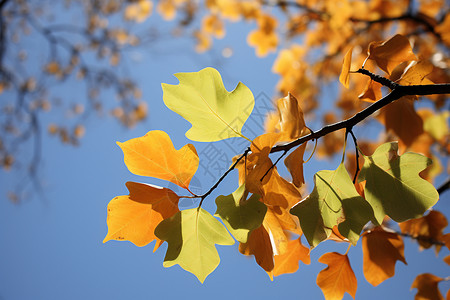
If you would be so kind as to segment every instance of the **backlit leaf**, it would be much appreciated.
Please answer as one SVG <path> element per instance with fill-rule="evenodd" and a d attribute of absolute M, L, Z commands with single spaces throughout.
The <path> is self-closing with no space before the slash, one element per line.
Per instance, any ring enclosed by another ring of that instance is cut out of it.
<path fill-rule="evenodd" d="M 315 186 L 311 194 L 291 209 L 291 213 L 297 216 L 299 219 L 301 227 L 311 247 L 315 247 L 322 241 L 329 237 L 334 226 L 338 225 L 339 232 L 345 237 L 355 244 L 364 225 L 373 218 L 371 209 L 367 202 L 359 195 L 343 164 L 341 164 L 335 171 L 325 170 L 317 172 L 314 177 Z"/>
<path fill-rule="evenodd" d="M 342 85 L 344 85 L 344 87 L 349 88 L 349 82 L 351 63 L 352 53 L 353 47 L 351 47 L 347 52 L 344 57 L 341 73 L 339 77 L 339 80 Z"/>
<path fill-rule="evenodd" d="M 281 98 L 277 101 L 277 108 L 279 115 L 280 129 L 281 135 L 280 140 L 285 141 L 290 141 L 302 136 L 306 128 L 304 118 L 303 112 L 299 105 L 298 101 L 292 94 L 288 93 L 287 97 Z"/>
<path fill-rule="evenodd" d="M 187 271 L 192 273 L 203 283 L 205 279 L 219 264 L 220 258 L 214 244 L 227 245 L 233 245 L 234 241 L 225 228 L 219 221 L 203 209 L 192 208 L 185 210 L 179 212 L 172 217 L 164 220 L 155 228 L 155 235 L 162 240 L 167 241 L 168 247 L 163 263 L 164 267 L 169 267 L 178 264 Z"/>
<path fill-rule="evenodd" d="M 417 293 L 414 299 L 417 300 L 444 300 L 444 299 L 438 288 L 438 283 L 442 281 L 443 279 L 439 277 L 429 273 L 425 273 L 417 276 L 412 285 L 410 289 L 417 288 Z"/>
<path fill-rule="evenodd" d="M 414 218 L 420 217 L 424 212 L 435 204 L 439 200 L 439 195 L 433 185 L 419 176 L 419 173 L 431 164 L 431 159 L 425 157 L 416 153 L 406 153 L 401 156 L 398 155 L 398 144 L 395 142 L 383 144 L 376 149 L 372 156 L 364 156 L 365 161 L 362 169 L 358 177 L 359 181 L 367 181 L 365 187 L 365 197 L 372 207 L 375 215 L 376 220 L 380 225 L 385 215 L 387 215 L 397 222 L 402 222 Z"/>
<path fill-rule="evenodd" d="M 237 86 L 232 92 L 228 92 L 225 88 L 220 75 L 218 71 L 212 68 L 206 68 L 197 72 L 187 73 L 179 73 L 175 74 L 180 83 L 177 85 L 162 84 L 164 102 L 168 108 L 180 115 L 192 124 L 192 127 L 187 131 L 186 136 L 190 139 L 195 141 L 208 142 L 217 141 L 229 138 L 242 136 L 241 131 L 242 127 L 254 108 L 254 98 L 252 93 L 244 84 L 240 83 Z"/>
<path fill-rule="evenodd" d="M 303 168 L 303 157 L 307 143 L 305 142 L 294 150 L 293 152 L 288 155 L 284 161 L 285 164 L 292 177 L 292 181 L 293 183 L 296 187 L 300 187 L 305 183 L 304 179 Z"/>
<path fill-rule="evenodd" d="M 378 227 L 373 230 L 367 232 L 362 235 L 363 265 L 363 270 L 366 280 L 374 286 L 378 285 L 385 280 L 395 275 L 395 264 L 398 259 L 406 265 L 406 261 L 404 255 L 404 245 L 400 236 L 394 233 L 385 231 L 379 227 Z"/>
<path fill-rule="evenodd" d="M 290 232 L 300 235 L 303 234 L 298 223 L 294 216 L 291 215 L 287 209 L 277 206 L 269 206 L 266 213 L 263 223 L 264 227 L 269 233 L 273 247 L 273 251 L 275 255 L 280 255 L 286 253 L 288 247 L 288 243 L 290 239 Z"/>
<path fill-rule="evenodd" d="M 341 300 L 346 292 L 350 294 L 354 299 L 357 288 L 357 279 L 352 269 L 347 255 L 334 252 L 326 253 L 320 257 L 318 261 L 329 266 L 320 272 L 317 277 L 317 285 L 321 288 L 326 300 Z"/>
<path fill-rule="evenodd" d="M 189 184 L 198 167 L 199 159 L 196 151 L 193 145 L 189 144 L 183 146 L 180 150 L 176 150 L 173 145 L 169 136 L 165 132 L 156 130 L 148 132 L 145 136 L 132 139 L 122 143 L 116 142 L 121 148 L 124 153 L 124 160 L 126 165 L 131 172 L 137 175 L 153 177 L 169 181 L 182 187 L 188 189 Z"/>
<path fill-rule="evenodd" d="M 256 229 L 262 224 L 267 208 L 264 204 L 259 201 L 259 195 L 255 194 L 248 199 L 246 199 L 247 194 L 245 191 L 245 185 L 241 185 L 236 191 L 229 195 L 217 197 L 216 202 L 217 208 L 215 216 L 220 217 L 230 232 L 235 238 L 237 240 L 242 243 L 246 243 L 248 236 L 252 230 Z"/>
<path fill-rule="evenodd" d="M 417 58 L 414 54 L 411 46 L 408 39 L 402 35 L 398 34 L 390 39 L 384 42 L 374 42 L 369 45 L 369 59 L 375 60 L 378 66 L 384 71 L 388 74 L 391 74 L 391 71 L 399 64 L 405 61 L 417 60 Z"/>
<path fill-rule="evenodd" d="M 309 257 L 310 250 L 301 243 L 301 238 L 289 241 L 285 253 L 280 255 L 275 255 L 274 258 L 275 266 L 273 270 L 273 275 L 276 276 L 289 273 L 293 273 L 297 271 L 299 267 L 299 261 L 301 261 L 305 264 L 310 264 L 310 255 Z"/>
<path fill-rule="evenodd" d="M 156 239 L 155 250 L 161 245 L 162 241 L 155 236 L 154 230 L 161 221 L 170 217 L 179 211 L 178 206 L 179 197 L 174 192 L 169 189 L 156 186 L 132 182 L 127 182 L 126 185 L 130 193 L 129 196 L 118 196 L 111 200 L 107 207 L 108 214 L 107 219 L 108 233 L 103 242 L 111 240 L 127 240 L 138 246 L 144 246 Z"/>
<path fill-rule="evenodd" d="M 386 131 L 392 131 L 407 148 L 423 133 L 423 122 L 421 117 L 417 113 L 414 107 L 414 96 L 406 96 L 397 100 L 380 110 L 379 120 L 385 125 Z"/>

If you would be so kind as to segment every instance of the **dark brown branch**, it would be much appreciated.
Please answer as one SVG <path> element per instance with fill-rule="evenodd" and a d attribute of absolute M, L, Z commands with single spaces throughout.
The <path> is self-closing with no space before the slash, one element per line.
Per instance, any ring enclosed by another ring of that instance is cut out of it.
<path fill-rule="evenodd" d="M 446 181 L 437 188 L 437 190 L 440 195 L 450 188 L 450 176 Z"/>
<path fill-rule="evenodd" d="M 288 150 L 312 139 L 317 139 L 337 130 L 352 128 L 357 124 L 383 107 L 404 96 L 415 95 L 450 94 L 450 84 L 436 84 L 432 85 L 417 85 L 407 86 L 399 85 L 387 95 L 378 101 L 374 103 L 365 109 L 359 112 L 349 119 L 326 126 L 319 130 L 308 135 L 302 137 L 292 142 L 283 145 L 279 145 L 272 148 L 271 153 Z"/>

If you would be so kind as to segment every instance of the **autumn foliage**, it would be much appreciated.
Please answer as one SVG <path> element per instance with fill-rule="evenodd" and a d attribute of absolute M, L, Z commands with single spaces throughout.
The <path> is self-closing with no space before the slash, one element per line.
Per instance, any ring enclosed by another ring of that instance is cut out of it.
<path fill-rule="evenodd" d="M 176 151 L 166 133 L 153 130 L 144 136 L 120 143 L 128 169 L 135 174 L 167 180 L 183 188 L 187 193 L 178 196 L 166 188 L 128 182 L 131 195 L 115 197 L 108 206 L 108 234 L 105 240 L 128 240 L 141 247 L 143 242 L 138 236 L 144 235 L 147 243 L 156 239 L 155 250 L 164 240 L 169 244 L 163 265 L 169 267 L 177 264 L 195 275 L 202 283 L 221 261 L 214 245 L 231 245 L 237 240 L 241 254 L 254 256 L 256 263 L 271 277 L 296 272 L 300 262 L 310 264 L 310 251 L 324 241 L 331 240 L 356 245 L 361 238 L 363 254 L 363 272 L 367 281 L 375 287 L 395 274 L 396 261 L 406 262 L 402 235 L 416 238 L 423 249 L 435 245 L 438 252 L 444 243 L 443 229 L 447 226 L 446 218 L 438 211 L 431 210 L 440 196 L 424 174 L 432 163 L 431 159 L 417 153 L 403 151 L 416 141 L 415 130 L 402 131 L 395 119 L 404 112 L 410 113 L 405 107 L 395 108 L 398 103 L 410 103 L 416 94 L 428 95 L 448 93 L 448 86 L 434 85 L 428 78 L 425 63 L 418 60 L 405 36 L 396 35 L 386 41 L 371 43 L 361 69 L 352 70 L 352 49 L 344 57 L 340 80 L 347 88 L 353 77 L 367 78 L 366 90 L 388 87 L 391 91 L 350 118 L 313 132 L 306 124 L 299 100 L 290 93 L 276 102 L 276 112 L 268 116 L 265 133 L 256 137 L 244 137 L 242 129 L 254 106 L 254 99 L 251 91 L 240 82 L 232 92 L 225 90 L 219 72 L 209 67 L 198 72 L 174 74 L 180 80 L 178 85 L 162 84 L 164 103 L 172 110 L 191 123 L 191 128 L 185 133 L 189 139 L 199 142 L 214 142 L 230 138 L 240 138 L 248 141 L 249 146 L 245 152 L 236 156 L 228 170 L 205 194 L 198 195 L 189 189 L 189 182 L 196 172 L 200 160 L 193 145 L 188 144 Z M 310 195 L 305 195 L 303 167 L 306 143 L 311 140 L 326 137 L 340 129 L 345 129 L 341 162 L 335 170 L 319 170 L 314 176 L 314 187 Z M 318 261 L 328 266 L 317 275 L 317 285 L 321 288 L 326 299 L 341 299 L 347 292 L 355 298 L 357 283 L 347 250 L 344 254 L 332 252 L 324 254 Z M 370 152 L 359 147 L 352 128 L 378 110 L 387 131 L 393 129 L 401 140 L 382 143 Z M 202 204 L 228 174 L 236 169 L 239 175 L 238 188 L 230 194 L 217 197 L 215 217 L 202 208 Z M 420 274 L 412 285 L 424 299 L 437 299 L 440 292 L 436 285 L 444 279 L 431 274 Z M 198 207 L 179 211 L 173 208 L 178 198 L 200 198 Z M 350 174 L 345 165 L 351 159 L 346 153 L 350 139 L 356 144 L 356 168 Z M 278 171 L 277 163 L 289 152 L 284 161 L 292 180 L 284 179 Z M 363 67 L 370 60 L 386 75 L 378 76 Z M 281 151 L 281 155 L 274 163 L 269 155 Z M 392 229 L 392 222 L 398 222 L 401 232 Z M 302 242 L 302 235 L 309 244 L 309 249 Z M 415 88 L 430 89 L 415 93 Z"/>
<path fill-rule="evenodd" d="M 210 66 L 197 72 L 175 74 L 179 84 L 162 84 L 164 104 L 191 124 L 185 136 L 193 142 L 217 143 L 229 139 L 239 139 L 248 146 L 243 153 L 237 153 L 217 182 L 203 194 L 198 194 L 190 184 L 202 160 L 192 143 L 176 149 L 167 133 L 160 130 L 117 144 L 123 152 L 125 165 L 133 174 L 162 180 L 181 188 L 181 192 L 148 183 L 127 182 L 128 195 L 120 195 L 111 200 L 107 209 L 108 232 L 104 240 L 127 240 L 141 247 L 155 241 L 154 252 L 166 241 L 168 245 L 163 266 L 179 265 L 203 282 L 221 261 L 215 246 L 237 244 L 239 253 L 252 257 L 270 278 L 298 271 L 300 263 L 311 264 L 310 252 L 321 243 L 333 241 L 350 245 L 346 253 L 328 252 L 318 259 L 325 266 L 316 279 L 326 299 L 341 299 L 346 292 L 355 298 L 358 282 L 351 264 L 352 245 L 362 244 L 364 279 L 375 287 L 394 276 L 397 262 L 406 263 L 404 237 L 414 239 L 422 250 L 432 248 L 437 253 L 450 246 L 450 233 L 446 233 L 448 224 L 445 214 L 433 209 L 442 191 L 433 186 L 435 178 L 446 171 L 445 162 L 450 152 L 448 122 L 450 19 L 448 3 L 442 0 L 373 0 L 367 1 L 267 0 L 124 0 L 66 1 L 67 8 L 80 7 L 85 15 L 79 27 L 46 23 L 41 18 L 39 6 L 27 1 L 2 0 L 0 6 L 0 94 L 8 100 L 1 103 L 0 166 L 7 172 L 17 165 L 15 153 L 22 142 L 34 139 L 34 153 L 29 171 L 35 177 L 39 161 L 39 146 L 42 128 L 64 144 L 78 145 L 86 131 L 84 121 L 90 110 L 111 115 L 128 129 L 147 119 L 147 105 L 135 80 L 119 75 L 125 49 L 144 46 L 160 37 L 159 26 L 154 35 L 140 36 L 132 28 L 143 28 L 158 15 L 170 28 L 163 36 L 191 38 L 192 49 L 201 54 L 214 48 L 216 40 L 226 38 L 230 23 L 245 22 L 247 44 L 258 57 L 274 56 L 271 72 L 280 76 L 275 89 L 273 110 L 265 117 L 264 134 L 246 137 L 244 129 L 256 103 L 252 91 L 241 82 L 230 92 L 225 89 L 220 73 Z M 86 84 L 86 101 L 61 106 L 73 116 L 72 120 L 42 124 L 41 114 L 58 107 L 46 82 L 69 82 L 77 80 Z M 26 66 L 26 54 L 15 46 L 31 32 L 38 35 L 50 49 L 45 62 L 38 61 L 38 72 L 15 72 L 16 65 Z M 417 275 L 411 287 L 417 289 L 416 299 L 443 299 L 438 283 L 450 280 L 428 273 Z M 339 163 L 330 170 L 321 170 L 313 174 L 304 174 L 304 164 L 312 158 L 322 159 L 339 155 Z M 221 181 L 233 171 L 239 175 L 234 190 L 219 189 L 222 194 L 215 199 L 216 211 L 211 213 L 202 207 L 203 201 L 212 201 L 211 193 L 224 186 Z M 354 127 L 370 123 L 382 128 L 378 136 L 355 136 Z M 118 101 L 112 106 L 101 100 L 102 91 L 112 89 Z M 184 198 L 198 199 L 199 207 L 180 210 L 179 201 Z M 94 55 L 101 62 L 99 70 L 86 62 Z M 335 105 L 326 108 L 319 102 L 325 94 Z M 222 49 L 223 57 L 233 55 L 233 47 Z M 76 42 L 63 34 L 78 35 Z M 315 117 L 323 127 L 316 127 Z M 12 54 L 20 60 L 9 60 Z M 332 86 L 334 93 L 325 93 Z M 450 264 L 449 255 L 443 261 Z"/>

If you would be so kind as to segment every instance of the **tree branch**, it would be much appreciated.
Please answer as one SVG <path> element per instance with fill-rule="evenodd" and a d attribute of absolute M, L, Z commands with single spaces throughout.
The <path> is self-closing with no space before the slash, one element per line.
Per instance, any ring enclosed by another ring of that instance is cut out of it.
<path fill-rule="evenodd" d="M 374 80 L 386 86 L 393 88 L 391 92 L 365 109 L 357 113 L 349 119 L 325 126 L 318 131 L 306 135 L 286 144 L 274 146 L 269 153 L 273 153 L 282 151 L 284 152 L 281 157 L 291 149 L 300 145 L 310 140 L 317 139 L 338 130 L 345 129 L 352 134 L 356 145 L 356 140 L 352 132 L 353 127 L 380 109 L 404 96 L 417 95 L 450 94 L 450 84 L 416 85 L 412 85 L 408 86 L 400 85 L 390 80 L 372 73 L 369 70 L 361 69 L 355 72 L 360 73 L 368 76 Z M 236 166 L 242 158 L 243 158 L 251 151 L 249 147 L 245 151 L 225 173 L 220 178 L 205 194 L 198 196 L 201 200 L 198 207 L 200 208 L 204 199 L 211 193 Z"/>

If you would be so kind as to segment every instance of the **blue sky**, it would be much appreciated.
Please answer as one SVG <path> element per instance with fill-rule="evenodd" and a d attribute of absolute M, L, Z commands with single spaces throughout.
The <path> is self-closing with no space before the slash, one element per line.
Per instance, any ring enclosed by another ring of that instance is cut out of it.
<path fill-rule="evenodd" d="M 222 263 L 206 280 L 203 285 L 191 274 L 176 266 L 167 269 L 162 266 L 166 244 L 153 254 L 153 244 L 140 248 L 128 242 L 112 241 L 101 243 L 107 232 L 106 219 L 106 206 L 114 196 L 127 194 L 125 182 L 134 181 L 165 185 L 163 181 L 135 176 L 129 172 L 123 162 L 123 155 L 116 142 L 144 135 L 148 131 L 157 129 L 167 131 L 177 148 L 189 142 L 184 135 L 190 125 L 176 114 L 165 107 L 162 98 L 161 83 L 178 83 L 172 73 L 196 71 L 208 66 L 216 67 L 223 75 L 225 86 L 230 90 L 240 81 L 247 85 L 257 97 L 261 93 L 272 97 L 278 77 L 270 71 L 275 55 L 262 59 L 255 57 L 254 50 L 246 45 L 246 33 L 255 25 L 229 24 L 224 40 L 215 40 L 213 54 L 198 55 L 191 50 L 194 46 L 190 42 L 165 41 L 152 45 L 150 50 L 142 47 L 133 54 L 143 57 L 139 62 L 130 61 L 129 69 L 134 78 L 138 78 L 144 99 L 148 102 L 149 118 L 132 130 L 125 129 L 110 117 L 92 117 L 88 120 L 86 134 L 79 147 L 64 146 L 57 139 L 45 136 L 43 143 L 43 163 L 40 175 L 45 188 L 45 199 L 36 197 L 19 205 L 14 204 L 3 197 L 14 179 L 12 175 L 4 172 L 0 173 L 0 189 L 2 196 L 0 203 L 0 299 L 211 299 L 270 299 L 281 297 L 297 299 L 323 299 L 322 291 L 315 284 L 318 272 L 326 266 L 316 261 L 322 254 L 331 251 L 345 253 L 347 246 L 328 242 L 313 251 L 311 265 L 300 265 L 298 273 L 276 277 L 272 283 L 267 275 L 255 262 L 253 257 L 245 257 L 238 252 L 237 243 L 232 246 L 217 246 Z M 445 248 L 437 258 L 432 250 L 418 251 L 418 246 L 405 239 L 405 251 L 408 267 L 398 261 L 395 276 L 375 288 L 366 282 L 362 273 L 362 256 L 360 244 L 350 249 L 350 260 L 358 280 L 357 299 L 412 299 L 415 293 L 410 287 L 416 275 L 427 272 L 443 277 L 449 276 L 449 267 L 441 261 L 448 252 Z M 220 194 L 229 194 L 237 188 L 234 173 L 205 201 L 204 208 L 215 213 L 214 199 Z M 334 169 L 339 165 L 336 160 L 312 161 L 305 166 L 305 177 L 311 189 L 313 174 L 322 169 Z M 201 167 L 195 176 L 204 192 L 214 183 L 214 178 Z M 223 47 L 232 47 L 234 53 L 230 58 L 222 59 L 220 65 L 215 64 Z M 448 215 L 448 192 L 435 207 Z M 232 158 L 234 146 L 221 142 L 214 145 L 226 150 L 225 156 Z M 262 129 L 255 123 L 249 123 L 249 130 L 259 134 Z M 205 143 L 193 143 L 200 154 L 209 145 Z M 68 87 L 67 95 L 77 94 L 75 88 Z M 444 283 L 439 285 L 445 293 L 450 284 Z M 164 53 L 168 44 L 176 46 L 168 53 Z M 185 207 L 192 207 L 192 203 L 185 203 Z M 352 299 L 347 293 L 344 299 Z"/>

